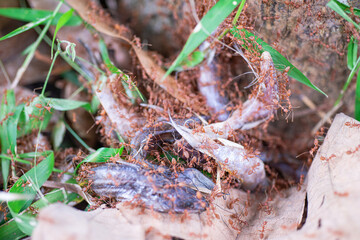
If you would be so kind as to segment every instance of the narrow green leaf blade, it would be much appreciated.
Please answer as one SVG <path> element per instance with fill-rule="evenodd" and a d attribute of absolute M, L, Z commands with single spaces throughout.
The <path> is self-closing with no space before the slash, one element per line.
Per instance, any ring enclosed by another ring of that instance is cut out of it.
<path fill-rule="evenodd" d="M 352 13 L 350 10 L 350 6 L 347 5 L 340 2 L 336 0 L 333 1 L 343 10 L 347 13 L 349 14 L 353 14 Z M 360 9 L 353 7 L 353 12 L 356 16 L 360 16 Z"/>
<path fill-rule="evenodd" d="M 360 67 L 360 57 L 359 57 L 356 62 L 354 67 L 352 69 L 342 89 L 334 105 L 335 106 L 339 104 L 345 93 L 355 74 L 358 70 Z"/>
<path fill-rule="evenodd" d="M 5 223 L 0 226 L 0 239 L 5 239 L 10 240 L 21 239 L 21 238 L 26 236 L 19 228 L 16 222 L 13 219 Z"/>
<path fill-rule="evenodd" d="M 355 96 L 355 114 L 354 112 L 355 118 L 356 120 L 360 121 L 360 72 L 359 70 L 357 77 L 356 87 Z"/>
<path fill-rule="evenodd" d="M 105 162 L 111 157 L 117 155 L 121 156 L 124 148 L 124 146 L 120 147 L 122 148 L 100 148 L 95 152 L 89 155 L 81 162 L 77 165 L 76 170 L 84 163 L 87 162 Z"/>
<path fill-rule="evenodd" d="M 0 119 L 1 123 L 0 128 L 0 132 L 1 154 L 8 154 L 8 150 L 13 154 L 15 154 L 17 133 L 16 134 L 17 125 L 20 114 L 24 105 L 16 107 L 15 104 L 15 95 L 13 90 L 7 90 L 4 95 L 2 99 L 0 110 Z M 7 187 L 7 180 L 9 172 L 10 162 L 8 159 L 1 158 L 1 165 L 4 189 L 8 188 Z"/>
<path fill-rule="evenodd" d="M 71 18 L 74 11 L 74 9 L 71 9 L 65 13 L 60 17 L 58 22 L 57 23 L 56 28 L 54 32 L 53 41 L 52 39 L 51 53 L 53 52 L 53 48 L 54 42 L 56 38 L 57 33 L 66 23 L 70 21 Z"/>
<path fill-rule="evenodd" d="M 0 8 L 0 15 L 3 16 L 22 21 L 29 22 L 38 21 L 38 20 L 52 15 L 53 11 L 27 8 Z M 78 16 L 73 16 L 66 22 L 65 26 L 77 26 L 81 24 L 82 23 L 82 19 Z M 57 13 L 54 19 L 51 24 L 56 26 L 63 13 Z"/>
<path fill-rule="evenodd" d="M 183 61 L 185 60 L 188 55 L 192 52 L 208 37 L 213 33 L 216 29 L 230 14 L 238 5 L 242 1 L 238 0 L 220 0 L 210 9 L 193 30 L 179 55 L 167 71 L 164 78 L 173 72 L 176 67 Z"/>
<path fill-rule="evenodd" d="M 23 233 L 27 235 L 31 235 L 33 230 L 35 227 L 37 222 L 35 217 L 32 215 L 28 213 L 18 214 L 10 210 L 11 213 L 18 227 Z"/>
<path fill-rule="evenodd" d="M 22 33 L 31 29 L 43 23 L 49 19 L 50 18 L 50 14 L 49 16 L 40 19 L 34 22 L 31 22 L 25 25 L 18 28 L 11 32 L 0 38 L 0 41 L 10 38 Z"/>
<path fill-rule="evenodd" d="M 251 41 L 249 38 L 254 36 L 255 41 L 262 47 L 261 52 L 267 51 L 270 53 L 274 63 L 275 68 L 281 71 L 283 71 L 286 67 L 290 67 L 290 69 L 288 73 L 288 75 L 301 83 L 327 96 L 324 92 L 312 83 L 311 82 L 304 74 L 293 65 L 283 56 L 276 50 L 273 48 L 268 44 L 258 37 L 251 33 L 245 29 L 239 30 L 235 28 L 233 28 L 232 30 L 231 28 L 231 33 L 237 38 L 245 42 L 242 46 L 242 47 L 247 48 L 246 44 L 245 43 Z M 245 37 L 242 37 L 240 33 L 241 30 L 245 35 Z"/>
<path fill-rule="evenodd" d="M 145 98 L 128 75 L 123 72 L 115 66 L 112 62 L 109 57 L 107 48 L 105 43 L 102 38 L 99 41 L 99 47 L 102 57 L 103 60 L 106 66 L 110 72 L 117 75 L 121 77 L 123 87 L 124 87 L 126 93 L 130 100 L 133 104 L 135 103 L 137 98 L 139 98 L 143 101 L 145 102 Z"/>
<path fill-rule="evenodd" d="M 34 167 L 19 178 L 9 191 L 11 193 L 19 193 L 26 194 L 33 197 L 26 200 L 20 200 L 8 202 L 9 209 L 15 213 L 18 213 L 23 210 L 30 206 L 36 194 L 39 189 L 49 177 L 54 167 L 54 154 L 52 151 L 49 155 L 36 166 Z"/>
<path fill-rule="evenodd" d="M 44 98 L 45 102 L 52 108 L 56 110 L 63 111 L 67 111 L 82 107 L 83 108 L 88 111 L 91 111 L 91 107 L 90 103 L 86 102 L 73 100 L 67 99 L 49 98 Z"/>
<path fill-rule="evenodd" d="M 47 107 L 46 103 L 42 98 L 38 97 L 35 97 L 24 109 L 24 114 L 21 115 L 19 122 L 18 136 L 22 136 L 26 134 L 27 134 L 33 130 L 37 130 L 38 129 L 42 130 L 46 128 L 50 120 L 53 113 L 53 110 L 49 108 L 48 109 L 44 108 Z"/>
<path fill-rule="evenodd" d="M 358 52 L 358 40 L 352 36 L 348 45 L 347 60 L 347 65 L 350 71 L 351 70 L 352 70 L 356 63 Z"/>
<path fill-rule="evenodd" d="M 346 13 L 341 7 L 339 4 L 339 2 L 335 0 L 331 0 L 331 1 L 327 3 L 327 6 L 333 10 L 341 16 L 346 20 L 351 23 L 359 30 L 360 30 L 360 26 L 349 17 Z"/>
<path fill-rule="evenodd" d="M 58 150 L 64 138 L 66 130 L 66 128 L 63 120 L 57 122 L 54 127 L 52 133 L 51 138 L 53 146 L 55 150 Z"/>

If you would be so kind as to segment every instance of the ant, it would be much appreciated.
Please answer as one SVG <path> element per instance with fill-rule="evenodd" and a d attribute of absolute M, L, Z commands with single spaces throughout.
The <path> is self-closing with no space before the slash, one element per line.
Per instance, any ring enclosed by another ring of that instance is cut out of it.
<path fill-rule="evenodd" d="M 265 221 L 262 223 L 261 230 L 257 230 L 260 232 L 260 239 L 264 239 L 265 235 L 264 234 L 267 223 L 267 221 Z"/>

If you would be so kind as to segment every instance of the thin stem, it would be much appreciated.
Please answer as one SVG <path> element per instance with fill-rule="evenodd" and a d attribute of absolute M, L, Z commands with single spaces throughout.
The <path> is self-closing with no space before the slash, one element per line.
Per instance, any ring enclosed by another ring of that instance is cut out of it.
<path fill-rule="evenodd" d="M 95 150 L 88 146 L 77 134 L 66 122 L 65 120 L 64 122 L 65 126 L 69 132 L 73 135 L 76 140 L 82 145 L 91 153 L 95 152 Z"/>
<path fill-rule="evenodd" d="M 239 18 L 245 4 L 246 0 L 242 0 L 237 12 L 232 22 L 232 25 L 235 26 Z"/>
<path fill-rule="evenodd" d="M 55 55 L 53 59 L 49 70 L 44 84 L 42 91 L 40 96 L 44 96 L 45 90 L 49 79 L 53 68 L 55 62 L 58 55 L 59 55 L 59 51 L 56 51 Z"/>
<path fill-rule="evenodd" d="M 229 29 L 225 29 L 218 37 L 217 39 L 220 40 L 231 30 Z"/>
<path fill-rule="evenodd" d="M 9 86 L 11 85 L 11 81 L 5 68 L 2 61 L 1 60 L 0 58 L 0 65 L 1 71 L 2 71 L 5 78 L 6 79 Z"/>
<path fill-rule="evenodd" d="M 15 160 L 17 162 L 25 164 L 30 165 L 32 166 L 33 164 L 32 162 L 28 160 L 22 159 L 16 157 L 12 157 L 2 154 L 0 154 L 0 158 L 3 158 L 9 160 Z M 69 175 L 72 175 L 73 177 L 74 174 L 67 172 L 64 171 L 60 169 L 54 168 L 53 167 L 53 172 L 61 173 Z"/>
<path fill-rule="evenodd" d="M 338 98 L 335 103 L 334 106 L 338 105 L 340 101 L 343 97 L 349 85 L 355 74 L 358 70 L 360 66 L 360 56 L 357 60 L 356 64 L 349 75 L 346 82 L 343 87 L 343 88 L 340 93 Z"/>
<path fill-rule="evenodd" d="M 19 68 L 17 72 L 14 80 L 12 84 L 11 83 L 11 88 L 14 89 L 18 84 L 24 73 L 28 67 L 34 56 L 36 50 L 40 43 L 44 37 L 50 26 L 53 19 L 59 10 L 62 4 L 62 0 L 57 6 L 53 13 L 51 17 L 48 21 L 44 28 L 37 39 L 34 43 L 22 66 Z"/>

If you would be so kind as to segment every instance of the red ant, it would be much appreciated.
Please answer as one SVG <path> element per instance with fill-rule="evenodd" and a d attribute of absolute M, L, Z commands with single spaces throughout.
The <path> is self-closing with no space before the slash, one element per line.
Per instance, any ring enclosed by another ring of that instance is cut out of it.
<path fill-rule="evenodd" d="M 328 162 L 332 159 L 337 157 L 335 156 L 337 155 L 333 154 L 328 158 L 324 157 L 325 156 L 320 156 L 320 160 L 323 161 Z"/>
<path fill-rule="evenodd" d="M 346 151 L 346 155 L 347 153 L 348 155 L 356 153 L 360 148 L 360 143 L 354 150 L 350 150 Z"/>
<path fill-rule="evenodd" d="M 340 197 L 348 197 L 349 195 L 349 193 L 347 192 L 343 192 L 343 193 L 335 191 L 334 190 L 334 194 Z"/>
<path fill-rule="evenodd" d="M 345 121 L 345 126 L 346 126 L 350 128 L 355 128 L 353 127 L 360 128 L 360 124 L 358 123 L 356 123 L 352 121 L 351 122 L 347 121 L 346 123 Z"/>
<path fill-rule="evenodd" d="M 260 232 L 260 239 L 264 239 L 265 235 L 264 235 L 266 224 L 267 226 L 267 221 L 264 221 L 262 225 L 262 226 L 261 230 L 257 230 Z"/>

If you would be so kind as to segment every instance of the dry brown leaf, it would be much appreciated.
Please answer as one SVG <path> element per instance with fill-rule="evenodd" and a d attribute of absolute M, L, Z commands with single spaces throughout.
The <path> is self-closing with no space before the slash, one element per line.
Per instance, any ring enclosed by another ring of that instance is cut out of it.
<path fill-rule="evenodd" d="M 286 197 L 276 197 L 270 204 L 274 211 L 269 215 L 262 211 L 258 210 L 259 203 L 263 201 L 263 195 L 256 201 L 254 195 L 250 197 L 251 206 L 245 207 L 245 202 L 249 199 L 245 192 L 232 189 L 228 195 L 215 199 L 213 203 L 215 207 L 214 213 L 189 214 L 188 219 L 180 214 L 171 215 L 154 212 L 137 208 L 134 209 L 125 204 L 119 203 L 116 209 L 104 209 L 100 208 L 92 212 L 85 213 L 72 210 L 72 219 L 66 219 L 65 224 L 55 219 L 64 219 L 62 211 L 53 212 L 54 207 L 51 206 L 41 212 L 39 218 L 39 224 L 34 235 L 34 239 L 44 239 L 39 237 L 38 232 L 44 232 L 51 231 L 53 234 L 47 236 L 47 239 L 57 239 L 56 235 L 67 230 L 68 226 L 74 221 L 74 228 L 79 214 L 90 220 L 84 224 L 88 226 L 79 226 L 80 229 L 90 229 L 94 221 L 103 224 L 107 227 L 114 228 L 128 224 L 130 233 L 133 227 L 141 226 L 148 233 L 149 230 L 153 230 L 151 235 L 147 235 L 147 239 L 156 239 L 160 236 L 173 236 L 185 239 L 212 239 L 216 240 L 223 239 L 258 239 L 263 221 L 268 221 L 267 227 L 264 233 L 266 237 L 271 231 L 277 232 L 278 236 L 284 235 L 297 226 L 302 214 L 302 207 L 304 200 L 304 191 L 297 191 L 294 187 L 284 193 Z M 41 216 L 46 216 L 56 220 L 57 224 L 52 225 L 44 222 L 49 222 Z M 235 199 L 239 199 L 232 209 L 229 209 L 230 202 Z M 241 226 L 234 216 L 236 216 L 248 224 Z M 88 235 L 79 231 L 78 239 L 84 239 L 83 237 Z M 230 226 L 230 222 L 233 222 L 235 227 L 242 231 L 240 234 L 234 228 Z M 63 206 L 57 205 L 57 208 L 64 208 Z M 102 231 L 100 228 L 92 231 Z M 132 239 L 130 238 L 116 238 L 119 239 Z"/>
<path fill-rule="evenodd" d="M 119 223 L 115 217 L 107 219 L 104 219 L 102 213 L 98 211 L 88 212 L 80 211 L 66 205 L 60 203 L 56 203 L 42 210 L 38 217 L 38 225 L 34 231 L 32 237 L 35 240 L 49 240 L 47 239 L 60 240 L 68 239 L 85 240 L 112 239 L 117 239 L 140 240 L 145 239 L 145 233 L 143 228 L 139 225 L 130 224 L 125 222 Z"/>
<path fill-rule="evenodd" d="M 359 159 L 360 153 L 360 122 L 357 121 L 343 114 L 338 114 L 335 118 L 333 123 L 325 139 L 324 143 L 319 150 L 313 162 L 307 177 L 307 198 L 308 202 L 306 222 L 300 230 L 283 239 L 304 239 L 308 238 L 319 239 L 359 239 L 360 235 L 360 222 L 358 218 L 360 214 L 360 163 Z"/>
<path fill-rule="evenodd" d="M 114 97 L 112 92 L 106 83 L 106 79 L 99 78 L 97 90 L 95 91 L 97 96 L 108 116 L 115 129 L 126 142 L 128 139 L 127 137 L 129 132 L 133 131 L 133 124 L 137 124 L 142 125 L 143 119 L 136 114 L 131 112 L 124 106 L 118 103 Z M 112 75 L 109 79 L 111 79 L 116 76 Z"/>

